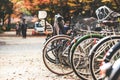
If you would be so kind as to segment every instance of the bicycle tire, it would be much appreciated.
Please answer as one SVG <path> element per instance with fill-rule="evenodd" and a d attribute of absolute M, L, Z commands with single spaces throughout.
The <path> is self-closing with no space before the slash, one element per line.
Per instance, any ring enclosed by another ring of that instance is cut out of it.
<path fill-rule="evenodd" d="M 120 80 L 120 61 L 119 63 L 120 59 L 119 57 L 119 59 L 115 61 L 115 64 L 114 62 L 112 69 L 113 67 L 113 72 L 112 70 L 111 74 L 109 78 L 111 78 L 108 80 Z"/>
<path fill-rule="evenodd" d="M 112 71 L 109 77 L 110 78 L 110 80 L 120 80 L 120 73 L 119 73 L 120 72 L 120 64 L 119 64 L 120 62 L 119 62 L 120 61 L 120 42 L 118 42 L 117 44 L 114 45 L 110 48 L 105 57 L 104 57 L 104 61 L 106 64 L 108 62 L 112 63 L 114 65 L 114 69 Z M 116 65 L 116 64 L 118 64 Z M 119 60 L 118 59 L 119 59 Z M 113 60 L 114 60 L 114 61 Z M 118 60 L 118 61 L 117 61 Z M 118 66 L 119 66 L 119 67 Z"/>
<path fill-rule="evenodd" d="M 87 40 L 89 41 L 89 40 L 93 40 L 96 39 L 96 41 L 104 37 L 103 36 L 99 34 L 88 34 L 88 35 L 85 35 L 78 39 L 77 42 L 75 44 L 74 43 L 71 50 L 71 56 L 70 56 L 70 59 L 71 59 L 71 66 L 72 66 L 72 68 L 75 73 L 80 78 L 84 80 L 88 80 L 89 78 L 86 77 L 89 75 L 89 73 L 84 73 L 84 72 L 81 72 L 76 69 L 76 65 L 74 64 L 74 54 L 75 54 L 75 51 L 80 44 L 83 44 L 82 47 L 85 43 L 84 42 L 87 42 Z M 85 57 L 87 57 L 88 56 L 89 49 L 87 52 L 84 53 L 81 52 L 81 53 L 78 54 L 81 54 L 81 55 L 84 54 L 85 56 L 84 58 L 85 59 Z M 88 48 L 91 48 L 92 46 L 88 47 Z M 82 69 L 78 69 L 82 71 Z M 85 62 L 82 64 L 87 63 Z M 79 60 L 80 62 L 83 62 Z M 91 41 L 94 42 L 94 41 Z M 82 43 L 83 42 L 83 43 Z M 88 43 L 87 43 L 88 44 Z M 82 59 L 83 59 L 83 58 Z"/>
<path fill-rule="evenodd" d="M 120 36 L 119 35 L 112 35 L 112 36 L 108 36 L 103 38 L 100 41 L 98 41 L 99 42 L 92 47 L 92 49 L 90 50 L 90 53 L 89 53 L 89 63 L 90 64 L 89 67 L 90 67 L 90 72 L 91 72 L 91 74 L 94 80 L 97 80 L 101 78 L 97 78 L 97 77 L 100 77 L 95 74 L 99 73 L 99 67 L 101 62 L 99 61 L 97 62 L 97 59 L 99 60 L 99 59 L 103 58 L 103 57 L 105 54 L 104 53 L 107 52 L 109 48 L 111 47 L 116 43 L 114 43 L 114 40 L 119 40 L 120 39 Z M 97 51 L 100 51 L 101 50 L 102 51 L 100 56 L 100 53 L 97 53 Z M 105 46 L 105 49 L 104 50 L 102 50 L 104 48 L 104 45 L 107 45 L 107 46 Z M 97 66 L 95 66 L 95 64 L 94 63 L 96 63 Z M 96 67 L 96 72 L 94 67 Z M 113 42 L 110 44 L 109 42 Z M 96 59 L 96 62 L 95 62 L 95 59 Z M 104 51 L 104 50 L 106 50 Z M 103 52 L 103 54 L 102 53 Z M 108 44 L 109 44 L 109 45 Z M 97 58 L 96 58 L 97 57 Z"/>
<path fill-rule="evenodd" d="M 104 60 L 105 63 L 110 62 L 113 57 L 116 59 L 120 58 L 120 53 L 119 53 L 119 50 L 120 50 L 120 42 L 118 42 L 117 44 L 114 45 L 108 50 L 107 54 L 105 55 Z M 117 55 L 117 56 L 116 55 Z M 115 57 L 116 56 L 116 57 Z"/>
<path fill-rule="evenodd" d="M 49 46 L 50 43 L 54 42 L 54 41 L 63 39 L 63 40 L 68 40 L 68 41 L 71 41 L 71 37 L 66 35 L 57 35 L 50 38 L 49 40 L 47 40 L 47 42 L 45 44 L 43 49 L 43 61 L 45 65 L 48 68 L 48 70 L 50 70 L 52 73 L 58 74 L 58 75 L 66 75 L 66 74 L 69 74 L 73 72 L 73 70 L 70 68 L 70 66 L 66 66 L 61 64 L 61 63 L 60 64 L 56 64 L 56 61 L 55 58 L 52 58 L 54 56 L 50 57 L 50 55 L 47 54 L 51 54 L 47 52 L 47 48 Z M 48 56 L 46 57 L 46 55 Z M 59 44 L 59 45 L 61 45 Z M 53 65 L 51 66 L 51 65 Z M 58 67 L 60 67 L 58 68 Z M 56 57 L 56 56 L 55 56 Z M 53 67 L 52 67 L 53 66 Z M 57 67 L 57 68 L 56 68 Z M 65 69 L 64 69 L 65 68 Z M 67 69 L 68 68 L 68 69 Z"/>

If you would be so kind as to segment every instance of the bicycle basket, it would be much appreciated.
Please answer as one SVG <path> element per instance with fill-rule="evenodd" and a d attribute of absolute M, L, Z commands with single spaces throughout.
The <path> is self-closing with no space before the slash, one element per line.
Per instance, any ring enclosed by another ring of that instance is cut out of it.
<path fill-rule="evenodd" d="M 98 19 L 98 21 L 102 21 L 107 19 L 113 11 L 109 8 L 106 6 L 103 6 L 99 7 L 96 11 L 96 15 Z"/>

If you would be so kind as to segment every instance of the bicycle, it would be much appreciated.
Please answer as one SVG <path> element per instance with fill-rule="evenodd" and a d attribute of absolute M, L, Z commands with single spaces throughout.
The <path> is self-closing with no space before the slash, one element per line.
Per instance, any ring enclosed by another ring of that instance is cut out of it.
<path fill-rule="evenodd" d="M 120 58 L 117 59 L 117 61 L 116 59 L 114 63 L 109 62 L 105 63 L 100 67 L 102 80 L 104 79 L 105 80 L 120 80 Z"/>
<path fill-rule="evenodd" d="M 103 78 L 101 79 L 110 80 L 119 80 L 120 78 L 120 73 L 119 75 L 120 67 L 120 62 L 119 64 L 120 58 L 120 42 L 118 42 L 118 43 L 112 46 L 108 51 L 103 58 L 103 61 L 101 66 L 100 67 L 100 71 L 101 75 L 99 75 Z"/>
<path fill-rule="evenodd" d="M 111 27 L 113 30 L 113 34 L 111 31 L 110 34 L 112 35 L 105 37 L 99 41 L 98 42 L 98 43 L 94 45 L 90 51 L 89 56 L 89 62 L 90 66 L 89 64 L 91 74 L 92 74 L 94 80 L 96 80 L 100 79 L 99 75 L 100 75 L 99 71 L 100 71 L 99 67 L 101 64 L 101 60 L 102 62 L 103 55 L 105 55 L 105 54 L 111 46 L 117 43 L 120 38 L 119 33 L 120 32 L 115 32 L 115 29 L 113 28 L 117 28 L 119 25 L 120 24 L 119 21 L 116 20 L 118 17 L 119 19 L 120 14 L 112 11 L 112 10 L 108 8 L 105 7 L 107 6 L 103 6 L 99 8 L 98 8 L 97 12 L 98 11 L 100 10 L 98 9 L 103 10 L 105 11 L 105 13 L 107 12 L 105 10 L 108 9 L 108 13 L 109 11 L 108 15 L 110 16 L 106 16 L 102 18 L 100 18 L 102 19 L 98 21 L 101 21 L 105 19 L 107 19 L 109 20 L 104 22 L 106 25 L 107 23 L 109 28 L 110 26 L 109 25 L 115 26 L 114 25 L 115 22 L 116 26 L 115 27 Z M 115 19 L 115 20 L 110 20 L 111 16 L 113 18 L 111 19 Z"/>
<path fill-rule="evenodd" d="M 62 51 L 64 51 L 66 47 L 70 44 L 71 38 L 70 36 L 64 35 L 57 35 L 55 36 L 54 36 L 48 40 L 47 41 L 44 47 L 43 52 L 43 60 L 46 67 L 52 72 L 56 74 L 63 75 L 68 74 L 72 72 L 71 68 L 67 65 L 66 58 L 66 56 L 63 56 Z M 59 68 L 56 68 L 57 67 Z"/>
<path fill-rule="evenodd" d="M 88 53 L 92 46 L 97 43 L 97 41 L 101 39 L 102 37 L 103 39 L 103 36 L 99 34 L 87 34 L 89 35 L 85 35 L 78 39 L 76 43 L 74 43 L 71 49 L 70 58 L 72 68 L 76 75 L 80 78 L 86 80 L 90 78 L 90 75 L 88 65 L 89 65 L 88 60 Z"/>
<path fill-rule="evenodd" d="M 76 30 L 72 30 L 71 35 L 72 36 L 64 35 L 58 35 L 54 36 L 47 40 L 43 48 L 43 60 L 46 67 L 52 72 L 59 75 L 63 75 L 72 73 L 73 71 L 70 66 L 68 58 L 69 55 L 68 54 L 69 49 L 73 43 L 75 41 L 72 41 L 74 37 L 75 35 L 76 37 L 76 32 L 77 32 Z M 57 66 L 60 68 L 53 68 L 52 66 L 56 67 Z M 55 70 L 55 69 L 59 69 L 60 70 Z M 66 68 L 67 68 L 68 68 L 67 71 Z M 65 67 L 65 70 L 62 69 L 64 69 Z"/>
<path fill-rule="evenodd" d="M 113 36 L 108 36 L 103 38 L 99 41 L 98 42 L 98 43 L 94 45 L 90 51 L 89 56 L 89 62 L 90 66 L 89 64 L 91 75 L 92 73 L 92 76 L 94 79 L 95 80 L 99 79 L 99 74 L 100 76 L 99 71 L 100 71 L 99 66 L 101 65 L 102 59 L 105 54 L 111 46 L 117 43 L 117 42 L 120 38 L 120 36 L 118 35 L 111 35 Z"/>
<path fill-rule="evenodd" d="M 86 44 L 82 43 L 82 39 L 80 39 L 78 40 L 77 41 L 73 46 L 71 50 L 71 55 L 72 55 L 70 59 L 71 59 L 71 61 L 72 67 L 74 71 L 77 76 L 83 79 L 87 79 L 86 80 L 90 78 L 87 76 L 90 76 L 90 73 L 88 73 L 89 71 L 89 67 L 86 67 L 86 69 L 84 68 L 85 66 L 89 66 L 89 62 L 87 61 L 89 61 L 88 56 L 90 50 L 94 44 L 89 44 L 89 43 L 85 45 L 88 45 L 82 48 L 81 45 L 83 46 Z M 106 29 L 108 29 L 108 27 L 106 25 L 105 28 L 103 32 L 101 33 L 106 36 L 107 35 L 108 35 L 114 34 L 114 30 L 113 28 L 113 32 L 109 32 L 111 31 Z M 102 18 L 98 18 L 98 23 L 102 23 L 103 25 L 102 21 L 103 22 L 102 20 L 106 19 L 111 16 L 109 15 L 114 11 L 109 10 L 107 11 L 110 11 L 110 14 L 107 15 Z M 94 42 L 94 38 L 99 38 L 97 37 L 90 37 L 92 38 L 88 38 L 88 39 L 92 39 L 91 42 L 91 43 Z M 82 65 L 83 67 L 84 65 L 83 69 L 86 70 L 85 74 L 82 70 Z M 108 8 L 105 6 L 106 7 L 101 6 L 106 9 L 107 8 L 108 9 L 110 8 Z M 87 42 L 87 39 L 86 39 L 83 40 L 84 43 L 84 41 Z M 99 15 L 99 13 L 95 13 L 98 15 Z M 77 58 L 73 58 L 75 57 L 74 56 L 76 57 L 77 54 Z M 84 57 L 82 58 L 78 56 L 80 56 Z M 101 38 L 105 36 L 100 35 L 103 36 Z M 97 39 L 96 42 L 98 41 Z M 81 49 L 76 49 L 79 48 Z M 102 9 L 101 7 L 100 9 Z M 105 14 L 104 12 L 103 14 Z M 108 32 L 106 31 L 110 31 Z M 92 33 L 91 35 L 93 35 Z M 79 54 L 78 52 L 79 50 Z"/>

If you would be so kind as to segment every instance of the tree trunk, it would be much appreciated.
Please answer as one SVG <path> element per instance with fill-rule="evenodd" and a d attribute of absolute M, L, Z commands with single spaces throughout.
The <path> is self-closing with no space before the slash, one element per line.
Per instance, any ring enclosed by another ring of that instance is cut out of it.
<path fill-rule="evenodd" d="M 8 18 L 8 22 L 7 29 L 10 30 L 10 26 L 11 20 L 11 14 L 9 14 Z"/>

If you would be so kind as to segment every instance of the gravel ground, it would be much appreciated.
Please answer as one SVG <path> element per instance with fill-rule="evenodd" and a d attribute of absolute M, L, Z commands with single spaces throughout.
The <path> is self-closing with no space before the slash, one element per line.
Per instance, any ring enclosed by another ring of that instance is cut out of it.
<path fill-rule="evenodd" d="M 0 80 L 79 80 L 74 74 L 64 75 L 66 76 L 61 76 L 54 74 L 47 69 L 44 64 L 42 60 L 42 52 L 43 44 L 45 40 L 45 37 L 28 37 L 25 39 L 20 38 L 22 37 L 2 37 L 4 36 L 0 37 Z"/>

